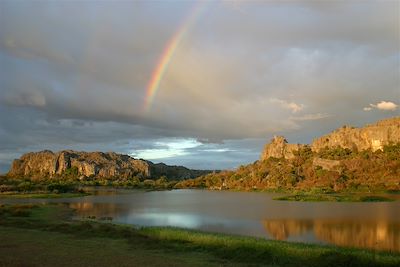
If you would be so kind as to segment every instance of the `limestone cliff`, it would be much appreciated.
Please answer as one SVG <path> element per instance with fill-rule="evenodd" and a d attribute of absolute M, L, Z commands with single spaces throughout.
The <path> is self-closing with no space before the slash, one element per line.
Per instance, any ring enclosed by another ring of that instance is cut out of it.
<path fill-rule="evenodd" d="M 374 124 L 368 125 L 362 128 L 357 128 L 348 126 L 344 126 L 328 134 L 314 140 L 310 146 L 313 152 L 318 152 L 325 148 L 331 148 L 340 147 L 360 151 L 370 149 L 374 151 L 378 150 L 391 143 L 400 143 L 400 117 L 393 118 L 382 120 Z M 265 146 L 261 156 L 261 161 L 270 158 L 270 157 L 292 159 L 294 156 L 294 152 L 306 147 L 308 145 L 294 144 L 288 144 L 286 140 L 283 136 L 276 136 Z"/>
<path fill-rule="evenodd" d="M 113 152 L 104 153 L 102 152 L 80 152 L 68 150 L 54 153 L 51 151 L 45 150 L 45 151 L 26 153 L 19 159 L 14 160 L 8 175 L 11 176 L 39 178 L 49 177 L 48 178 L 60 177 L 64 175 L 73 175 L 82 178 L 88 177 L 99 178 L 126 178 L 137 177 L 141 179 L 150 178 L 157 178 L 164 176 L 170 179 L 180 179 L 193 178 L 205 174 L 211 171 L 191 170 L 182 166 L 170 166 L 163 164 L 155 164 L 151 162 L 140 159 L 135 159 L 127 155 L 118 154 Z"/>
<path fill-rule="evenodd" d="M 400 117 L 396 117 L 379 121 L 377 123 L 360 128 L 356 128 L 347 126 L 340 128 L 329 134 L 323 136 L 314 140 L 311 146 L 313 151 L 317 152 L 326 147 L 330 148 L 337 147 L 347 148 L 360 151 L 370 149 L 374 151 L 384 148 L 382 147 L 391 143 L 400 143 Z"/>
<path fill-rule="evenodd" d="M 261 160 L 265 160 L 271 157 L 278 158 L 284 158 L 289 159 L 294 158 L 294 156 L 293 152 L 297 151 L 302 148 L 306 147 L 306 145 L 298 144 L 288 144 L 287 140 L 282 136 L 275 136 L 271 141 L 271 142 L 266 145 L 265 146 L 263 151 L 261 155 Z"/>
<path fill-rule="evenodd" d="M 387 190 L 400 191 L 400 139 L 399 124 L 400 118 L 393 118 L 384 120 L 360 129 L 352 128 L 339 129 L 331 134 L 316 140 L 312 145 L 288 144 L 284 137 L 280 136 L 274 137 L 270 143 L 265 146 L 259 161 L 246 165 L 241 166 L 235 170 L 227 170 L 222 172 L 209 174 L 192 180 L 186 180 L 176 184 L 177 188 L 198 188 L 248 190 L 263 189 L 274 190 L 317 190 L 314 192 L 330 192 L 353 191 L 369 192 Z M 285 229 L 278 228 L 279 236 L 284 236 Z M 278 226 L 274 224 L 269 226 L 273 228 Z M 330 148 L 325 150 L 324 146 Z M 376 151 L 372 150 L 383 149 Z"/>

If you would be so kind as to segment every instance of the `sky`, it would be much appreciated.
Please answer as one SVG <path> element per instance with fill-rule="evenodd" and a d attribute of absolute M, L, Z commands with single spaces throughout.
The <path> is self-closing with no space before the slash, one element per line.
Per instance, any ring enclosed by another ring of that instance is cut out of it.
<path fill-rule="evenodd" d="M 290 143 L 310 143 L 314 138 L 344 125 L 360 126 L 381 119 L 400 115 L 400 1 L 152 1 L 17 1 L 1 0 L 0 5 L 0 172 L 6 172 L 14 159 L 29 151 L 73 149 L 83 151 L 113 151 L 153 161 L 202 169 L 231 169 L 257 160 L 264 145 L 275 135 L 284 135 Z"/>

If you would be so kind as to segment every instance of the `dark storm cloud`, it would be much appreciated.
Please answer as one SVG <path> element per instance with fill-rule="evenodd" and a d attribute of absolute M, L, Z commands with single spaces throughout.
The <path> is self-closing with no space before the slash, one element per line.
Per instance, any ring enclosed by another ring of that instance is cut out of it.
<path fill-rule="evenodd" d="M 113 150 L 125 153 L 157 149 L 157 139 L 198 140 L 199 145 L 181 150 L 184 155 L 167 158 L 168 162 L 198 166 L 229 167 L 256 159 L 263 143 L 276 133 L 288 135 L 291 142 L 310 142 L 313 136 L 324 133 L 344 124 L 361 125 L 381 118 L 400 114 L 398 109 L 372 109 L 367 112 L 364 108 L 384 102 L 400 105 L 400 70 L 399 1 L 295 1 L 291 2 L 273 1 L 228 1 L 207 3 L 204 11 L 183 38 L 166 71 L 149 112 L 142 112 L 147 84 L 165 46 L 179 28 L 193 7 L 193 2 L 158 2 L 136 1 L 131 2 L 65 1 L 0 1 L 0 163 L 3 167 L 22 152 L 47 148 L 54 149 L 72 148 L 83 150 Z M 248 140 L 255 140 L 253 147 Z"/>

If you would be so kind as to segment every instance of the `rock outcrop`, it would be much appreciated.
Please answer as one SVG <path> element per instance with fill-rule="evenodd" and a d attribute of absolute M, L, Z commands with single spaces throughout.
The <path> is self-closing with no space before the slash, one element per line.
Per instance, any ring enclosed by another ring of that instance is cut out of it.
<path fill-rule="evenodd" d="M 287 140 L 282 136 L 274 136 L 274 137 L 269 144 L 265 145 L 264 149 L 261 155 L 261 159 L 262 161 L 272 157 L 275 158 L 283 158 L 290 159 L 294 158 L 294 152 L 297 151 L 302 148 L 306 147 L 306 145 L 298 144 L 288 144 Z"/>
<path fill-rule="evenodd" d="M 177 184 L 176 188 L 195 188 L 247 190 L 311 190 L 315 192 L 332 192 L 351 191 L 370 192 L 386 190 L 400 191 L 400 147 L 399 118 L 394 118 L 381 121 L 375 124 L 356 130 L 344 130 L 351 132 L 355 131 L 361 133 L 351 141 L 359 151 L 353 151 L 336 147 L 341 146 L 347 147 L 348 141 L 340 141 L 321 145 L 321 147 L 329 146 L 327 150 L 323 149 L 317 152 L 318 142 L 314 143 L 314 152 L 309 145 L 288 144 L 283 136 L 274 137 L 270 143 L 266 145 L 259 160 L 247 165 L 243 165 L 234 170 L 228 170 L 203 176 L 196 179 L 183 181 Z M 284 237 L 286 229 L 282 229 L 278 224 L 273 223 L 267 227 L 276 228 L 279 237 Z M 383 148 L 372 152 L 371 144 L 381 144 L 373 149 Z M 344 140 L 349 137 L 343 134 Z M 337 136 L 335 131 L 331 136 Z"/>
<path fill-rule="evenodd" d="M 310 146 L 313 152 L 318 152 L 323 149 L 339 147 L 359 151 L 370 149 L 374 151 L 381 149 L 386 145 L 400 143 L 400 117 L 396 117 L 379 121 L 377 123 L 360 128 L 345 126 L 336 130 L 329 134 L 323 136 L 314 140 Z M 294 157 L 294 152 L 302 148 L 308 147 L 308 145 L 298 144 L 288 144 L 286 140 L 283 136 L 276 136 L 265 146 L 261 156 L 261 160 L 265 160 L 271 157 L 291 159 Z"/>
<path fill-rule="evenodd" d="M 71 175 L 81 178 L 89 177 L 96 178 L 125 178 L 138 177 L 139 179 L 158 178 L 165 175 L 168 179 L 174 179 L 178 180 L 183 179 L 192 178 L 209 173 L 211 171 L 195 170 L 191 170 L 182 166 L 169 166 L 161 163 L 157 164 L 141 159 L 135 159 L 127 155 L 118 154 L 113 152 L 104 153 L 102 152 L 92 152 L 62 151 L 54 153 L 51 151 L 45 150 L 45 151 L 26 153 L 19 159 L 14 160 L 7 176 L 29 177 L 41 179 L 45 177 L 49 178 L 60 177 L 67 175 Z"/>
<path fill-rule="evenodd" d="M 317 152 L 325 148 L 331 148 L 338 147 L 347 148 L 360 151 L 370 149 L 374 151 L 378 150 L 391 143 L 400 143 L 400 117 L 393 118 L 382 120 L 374 124 L 366 126 L 362 128 L 358 128 L 347 126 L 340 128 L 331 133 L 318 138 L 313 141 L 311 147 L 313 151 Z"/>

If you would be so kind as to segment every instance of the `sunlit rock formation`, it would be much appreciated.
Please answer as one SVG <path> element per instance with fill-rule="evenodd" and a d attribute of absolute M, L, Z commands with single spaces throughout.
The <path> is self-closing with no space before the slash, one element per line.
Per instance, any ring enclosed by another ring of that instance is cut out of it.
<path fill-rule="evenodd" d="M 374 124 L 368 125 L 362 128 L 357 128 L 348 126 L 344 126 L 328 134 L 314 140 L 310 146 L 301 144 L 288 144 L 287 140 L 282 136 L 275 136 L 270 143 L 266 144 L 261 155 L 261 160 L 265 160 L 272 157 L 290 159 L 294 158 L 294 153 L 303 148 L 310 147 L 314 152 L 318 152 L 323 149 L 339 147 L 359 151 L 370 149 L 374 151 L 381 149 L 386 145 L 393 143 L 393 144 L 400 143 L 400 116 L 388 119 L 382 120 Z M 331 164 L 335 164 L 332 161 Z"/>
<path fill-rule="evenodd" d="M 400 117 L 393 118 L 382 120 L 374 124 L 368 125 L 362 128 L 358 128 L 347 126 L 340 128 L 329 134 L 323 136 L 314 140 L 311 145 L 312 150 L 317 152 L 326 147 L 330 148 L 337 147 L 347 148 L 360 151 L 370 149 L 374 151 L 384 148 L 382 147 L 391 143 L 400 143 Z"/>
<path fill-rule="evenodd" d="M 38 179 L 46 177 L 51 178 L 68 175 L 82 178 L 86 177 L 101 178 L 114 178 L 112 177 L 125 178 L 138 177 L 139 179 L 146 178 L 157 178 L 164 176 L 170 179 L 180 179 L 193 178 L 207 173 L 210 171 L 191 170 L 182 166 L 170 166 L 163 164 L 155 164 L 149 161 L 139 159 L 135 159 L 127 155 L 118 154 L 113 152 L 92 152 L 62 151 L 54 153 L 51 151 L 45 150 L 45 151 L 26 153 L 19 159 L 14 160 L 8 175 L 11 176 L 38 178 Z"/>
<path fill-rule="evenodd" d="M 302 148 L 307 146 L 306 145 L 296 144 L 288 144 L 287 140 L 282 136 L 274 136 L 274 137 L 269 144 L 265 145 L 264 149 L 261 155 L 261 160 L 265 160 L 271 157 L 278 158 L 284 158 L 289 159 L 294 158 L 294 156 L 293 152 L 297 151 Z"/>

